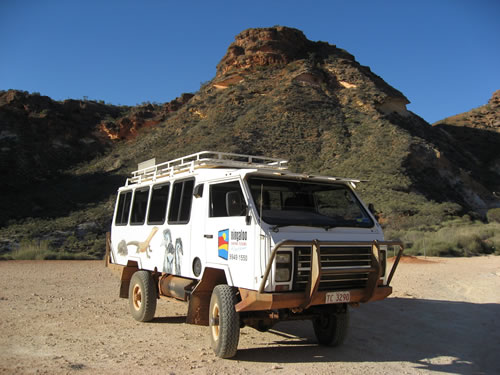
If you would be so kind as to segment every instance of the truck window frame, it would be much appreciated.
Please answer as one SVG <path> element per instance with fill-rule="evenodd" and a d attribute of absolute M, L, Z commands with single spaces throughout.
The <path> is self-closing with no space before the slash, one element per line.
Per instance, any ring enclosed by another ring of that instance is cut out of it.
<path fill-rule="evenodd" d="M 135 189 L 134 192 L 131 207 L 130 220 L 130 225 L 138 226 L 139 225 L 144 225 L 148 212 L 148 208 L 150 196 L 150 190 L 151 192 L 150 185 L 146 187 L 140 187 Z M 147 191 L 147 196 L 145 202 L 144 209 L 143 213 L 139 212 L 140 215 L 142 215 L 142 220 L 134 220 L 134 215 L 136 214 L 136 210 L 141 209 L 137 204 L 144 204 L 144 200 L 140 201 L 137 200 L 137 196 L 141 197 Z"/>
<path fill-rule="evenodd" d="M 114 225 L 117 226 L 126 226 L 128 223 L 130 215 L 133 191 L 131 188 L 130 190 L 122 191 L 118 194 L 118 202 L 116 208 L 116 213 Z M 126 210 L 126 217 L 123 216 Z M 122 202 L 122 197 L 124 199 Z"/>
<path fill-rule="evenodd" d="M 224 185 L 237 184 L 241 195 L 242 201 L 246 204 L 245 196 L 243 190 L 240 180 L 232 180 L 230 181 L 225 181 L 212 183 L 209 185 L 208 216 L 210 218 L 233 217 L 238 217 L 245 216 L 245 211 L 241 211 L 240 215 L 229 215 L 227 211 L 227 207 L 226 196 L 228 192 L 237 190 L 235 186 L 233 189 L 220 189 L 225 192 L 222 197 L 220 196 L 214 199 L 214 193 L 214 188 Z M 214 204 L 215 200 L 219 201 L 220 206 L 225 208 L 221 210 L 218 206 L 216 211 Z"/>
<path fill-rule="evenodd" d="M 168 204 L 171 192 L 170 186 L 170 182 L 166 182 L 168 183 L 163 183 L 152 185 L 148 207 L 147 224 L 150 225 L 160 225 L 164 224 L 167 218 Z M 167 190 L 165 202 L 162 200 L 158 199 L 159 203 L 154 204 L 155 192 L 164 188 L 167 187 Z M 151 220 L 151 213 L 154 212 L 156 213 L 157 208 L 153 206 L 159 205 L 160 204 L 164 205 L 163 210 L 161 207 L 158 209 L 158 213 L 163 212 L 163 216 L 162 220 Z"/>
<path fill-rule="evenodd" d="M 174 224 L 172 225 L 181 224 L 185 224 L 189 223 L 191 214 L 193 198 L 193 194 L 195 183 L 195 178 L 188 178 L 179 180 L 173 182 L 170 195 L 170 201 L 168 209 L 168 224 Z M 187 218 L 181 220 L 182 213 L 187 213 Z M 192 184 L 191 188 L 187 188 L 191 190 L 186 190 L 186 184 Z M 190 206 L 186 208 L 186 203 Z M 180 188 L 180 191 L 175 190 Z"/>

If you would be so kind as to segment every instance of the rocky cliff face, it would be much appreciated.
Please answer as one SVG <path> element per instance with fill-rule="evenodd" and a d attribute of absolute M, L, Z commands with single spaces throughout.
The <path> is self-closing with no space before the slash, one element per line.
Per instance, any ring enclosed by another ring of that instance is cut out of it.
<path fill-rule="evenodd" d="M 460 114 L 446 118 L 435 123 L 434 126 L 438 126 L 447 125 L 459 127 L 461 126 L 465 127 L 485 130 L 493 132 L 500 133 L 500 90 L 493 93 L 487 104 L 482 106 Z"/>
<path fill-rule="evenodd" d="M 102 118 L 115 118 L 121 115 L 122 109 L 115 107 L 88 101 L 68 100 L 61 102 L 54 101 L 47 96 L 31 95 L 26 92 L 11 90 L 0 93 L 0 167 L 4 172 L 4 188 L 16 190 L 23 185 L 29 185 L 37 181 L 46 179 L 50 176 L 72 165 L 91 159 L 97 155 L 102 154 L 109 145 L 107 139 L 98 131 L 97 126 Z"/>
<path fill-rule="evenodd" d="M 469 158 L 473 160 L 475 164 L 476 171 L 481 174 L 480 181 L 488 186 L 496 197 L 500 197 L 500 90 L 494 92 L 487 104 L 467 112 L 443 119 L 433 124 L 433 127 L 446 133 L 451 142 L 461 147 Z"/>
<path fill-rule="evenodd" d="M 109 150 L 115 141 L 131 140 L 137 136 L 140 129 L 155 126 L 162 122 L 169 114 L 178 110 L 192 98 L 194 94 L 185 94 L 168 103 L 161 105 L 146 104 L 135 107 L 121 107 L 85 100 L 66 100 L 58 103 L 48 97 L 15 90 L 0 92 L 0 167 L 9 174 L 5 184 L 15 189 L 21 184 L 29 184 L 39 179 L 45 179 L 52 174 L 93 158 Z"/>
<path fill-rule="evenodd" d="M 131 109 L 128 113 L 121 117 L 116 119 L 110 119 L 102 121 L 98 126 L 98 130 L 112 141 L 125 140 L 130 140 L 134 138 L 138 135 L 140 129 L 152 127 L 159 124 L 166 119 L 169 114 L 178 110 L 190 100 L 195 95 L 187 93 L 185 93 L 170 102 L 160 105 L 147 104 L 135 107 Z"/>
<path fill-rule="evenodd" d="M 272 28 L 250 29 L 243 31 L 235 37 L 235 41 L 230 45 L 226 54 L 217 66 L 217 77 L 237 72 L 254 70 L 257 67 L 272 65 L 279 65 L 283 66 L 294 60 L 301 58 L 307 58 L 307 54 L 312 51 L 314 43 L 306 39 L 303 33 L 299 30 L 283 27 L 276 27 Z"/>

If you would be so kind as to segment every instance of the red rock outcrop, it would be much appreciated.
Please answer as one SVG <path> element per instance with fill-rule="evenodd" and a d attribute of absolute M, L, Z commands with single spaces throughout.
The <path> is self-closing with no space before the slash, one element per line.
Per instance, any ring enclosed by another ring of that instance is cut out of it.
<path fill-rule="evenodd" d="M 304 54 L 307 50 L 307 46 L 312 44 L 300 30 L 286 27 L 276 26 L 278 27 L 249 29 L 242 32 L 235 37 L 235 41 L 230 45 L 226 54 L 217 66 L 217 78 L 233 71 L 243 70 L 258 66 L 286 64 L 297 58 L 305 57 Z"/>
<path fill-rule="evenodd" d="M 140 129 L 155 126 L 164 120 L 170 113 L 178 110 L 190 100 L 195 95 L 188 93 L 184 93 L 179 97 L 171 101 L 160 106 L 149 104 L 135 108 L 132 113 L 113 121 L 109 120 L 101 122 L 98 127 L 99 132 L 105 137 L 113 141 L 122 140 L 130 140 L 137 136 Z"/>

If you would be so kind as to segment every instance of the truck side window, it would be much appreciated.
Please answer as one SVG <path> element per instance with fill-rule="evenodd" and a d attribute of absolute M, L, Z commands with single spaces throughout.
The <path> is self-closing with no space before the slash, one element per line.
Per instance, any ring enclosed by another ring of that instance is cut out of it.
<path fill-rule="evenodd" d="M 191 205 L 193 196 L 194 180 L 190 179 L 191 180 L 176 181 L 173 185 L 172 195 L 171 202 L 169 210 L 168 220 L 169 224 L 184 224 L 189 222 L 191 209 Z"/>
<path fill-rule="evenodd" d="M 122 192 L 119 194 L 117 212 L 115 222 L 116 225 L 126 225 L 128 221 L 130 206 L 132 194 L 132 191 L 125 191 L 127 192 Z"/>
<path fill-rule="evenodd" d="M 167 205 L 168 200 L 169 190 L 170 184 L 154 185 L 153 187 L 149 210 L 148 217 L 148 224 L 162 224 L 165 222 Z"/>
<path fill-rule="evenodd" d="M 134 225 L 140 225 L 144 224 L 146 215 L 147 204 L 149 195 L 149 188 L 145 189 L 136 189 L 135 191 L 132 208 L 130 223 Z"/>
<path fill-rule="evenodd" d="M 246 209 L 245 200 L 238 180 L 226 183 L 214 184 L 210 185 L 210 202 L 209 217 L 245 216 L 245 207 Z M 241 207 L 235 208 L 233 205 L 237 203 Z M 233 206 L 230 205 L 232 201 Z"/>

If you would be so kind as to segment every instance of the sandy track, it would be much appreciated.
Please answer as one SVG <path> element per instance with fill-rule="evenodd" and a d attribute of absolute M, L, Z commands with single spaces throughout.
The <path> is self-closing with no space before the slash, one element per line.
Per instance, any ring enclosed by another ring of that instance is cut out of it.
<path fill-rule="evenodd" d="M 118 278 L 99 262 L 89 261 L 18 261 L 0 262 L 0 373 L 28 373 L 181 374 L 185 373 L 204 374 L 320 374 L 343 373 L 361 374 L 404 373 L 500 374 L 500 256 L 462 259 L 431 259 L 427 261 L 411 260 L 400 265 L 393 282 L 395 293 L 384 301 L 367 304 L 351 311 L 351 330 L 345 344 L 339 348 L 317 347 L 310 322 L 288 322 L 277 325 L 269 333 L 261 333 L 250 328 L 242 328 L 238 354 L 233 360 L 217 359 L 209 347 L 207 328 L 184 324 L 186 305 L 166 299 L 159 302 L 156 317 L 151 323 L 138 323 L 131 318 L 126 300 L 118 298 Z"/>

